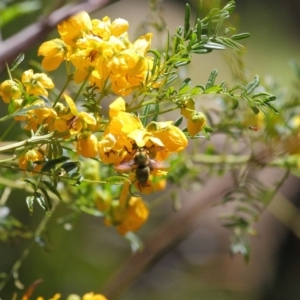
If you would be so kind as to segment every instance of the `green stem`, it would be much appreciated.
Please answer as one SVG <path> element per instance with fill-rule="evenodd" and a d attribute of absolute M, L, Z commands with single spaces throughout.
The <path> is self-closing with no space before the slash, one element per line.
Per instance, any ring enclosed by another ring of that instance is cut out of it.
<path fill-rule="evenodd" d="M 39 142 L 43 141 L 47 143 L 48 143 L 50 138 L 55 134 L 55 132 L 51 132 L 51 133 L 45 135 L 39 136 L 35 136 L 30 138 L 26 140 L 15 143 L 5 146 L 0 147 L 0 152 L 8 151 L 10 150 L 14 150 L 21 147 L 31 144 L 39 143 Z"/>
<path fill-rule="evenodd" d="M 88 74 L 81 85 L 74 98 L 73 97 L 74 102 L 75 102 L 81 93 L 87 82 L 90 76 L 90 74 Z"/>
<path fill-rule="evenodd" d="M 97 105 L 100 105 L 101 100 L 106 96 L 106 92 L 105 92 L 107 88 L 107 82 L 108 84 L 109 77 L 107 77 L 103 85 L 103 87 L 99 95 L 99 97 L 97 101 Z"/>
<path fill-rule="evenodd" d="M 69 76 L 68 75 L 67 80 L 65 84 L 61 90 L 59 94 L 55 100 L 52 107 L 55 107 L 57 103 L 61 97 L 67 87 L 72 79 L 72 78 L 73 77 Z"/>
<path fill-rule="evenodd" d="M 149 114 L 146 116 L 140 116 L 140 119 L 148 117 L 160 115 L 166 113 L 173 111 L 179 107 L 174 107 L 167 110 L 163 111 L 162 111 L 158 113 L 155 113 Z"/>
<path fill-rule="evenodd" d="M 0 141 L 4 141 L 3 140 L 6 136 L 16 123 L 15 119 L 8 127 L 5 131 L 0 138 Z"/>
<path fill-rule="evenodd" d="M 13 80 L 10 70 L 9 66 L 6 62 L 6 67 L 10 80 Z"/>

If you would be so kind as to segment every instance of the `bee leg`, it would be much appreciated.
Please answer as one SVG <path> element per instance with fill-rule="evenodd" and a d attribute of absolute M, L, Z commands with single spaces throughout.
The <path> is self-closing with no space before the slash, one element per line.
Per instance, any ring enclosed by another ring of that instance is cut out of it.
<path fill-rule="evenodd" d="M 129 191 L 130 195 L 133 197 L 140 197 L 140 195 L 137 195 L 132 192 L 132 187 L 135 181 L 135 179 L 130 186 Z"/>

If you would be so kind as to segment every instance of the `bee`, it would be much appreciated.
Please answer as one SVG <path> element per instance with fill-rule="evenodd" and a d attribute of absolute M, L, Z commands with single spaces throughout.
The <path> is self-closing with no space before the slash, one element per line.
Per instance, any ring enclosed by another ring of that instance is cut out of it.
<path fill-rule="evenodd" d="M 144 187 L 149 186 L 148 182 L 151 172 L 156 169 L 166 169 L 165 165 L 159 162 L 154 159 L 150 158 L 148 149 L 142 148 L 136 148 L 135 152 L 131 161 L 126 162 L 121 162 L 121 164 L 115 167 L 114 166 L 115 170 L 121 173 L 133 171 L 135 174 L 135 179 L 138 183 L 139 191 Z"/>

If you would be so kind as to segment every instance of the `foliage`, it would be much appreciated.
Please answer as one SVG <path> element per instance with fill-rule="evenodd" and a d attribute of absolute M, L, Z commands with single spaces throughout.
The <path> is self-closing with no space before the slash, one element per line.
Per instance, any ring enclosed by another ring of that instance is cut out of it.
<path fill-rule="evenodd" d="M 2 141 L 16 123 L 23 127 L 22 140 L 0 147 L 0 152 L 5 155 L 0 162 L 0 167 L 6 175 L 0 182 L 2 186 L 1 212 L 6 208 L 5 187 L 24 189 L 29 193 L 25 200 L 29 211 L 33 215 L 37 203 L 47 214 L 41 226 L 32 234 L 26 232 L 20 222 L 8 213 L 0 216 L 0 238 L 7 241 L 16 237 L 27 238 L 38 237 L 57 206 L 62 203 L 71 210 L 71 214 L 59 220 L 65 227 L 72 226 L 72 221 L 83 213 L 102 217 L 106 226 L 115 226 L 118 232 L 131 242 L 133 250 L 139 248 L 140 242 L 133 233 L 142 227 L 149 217 L 150 211 L 163 201 L 171 198 L 175 209 L 180 209 L 180 189 L 198 189 L 214 175 L 230 171 L 234 180 L 234 185 L 224 196 L 220 205 L 233 204 L 234 213 L 222 217 L 225 226 L 233 231 L 231 249 L 233 253 L 241 253 L 248 261 L 250 254 L 249 235 L 255 235 L 253 226 L 290 171 L 299 175 L 298 147 L 292 144 L 299 128 L 296 109 L 299 95 L 290 96 L 291 101 L 281 101 L 285 114 L 279 114 L 273 103 L 276 98 L 269 90 L 275 90 L 256 75 L 249 79 L 241 69 L 235 79 L 238 83 L 231 87 L 225 81 L 217 83 L 218 70 L 212 70 L 206 82 L 201 84 L 193 84 L 190 78 L 181 78 L 180 70 L 193 63 L 194 55 L 208 54 L 216 50 L 230 49 L 235 62 L 240 63 L 242 46 L 239 41 L 249 37 L 249 33 L 236 33 L 234 27 L 223 27 L 235 8 L 235 1 L 229 1 L 223 8 L 213 7 L 207 16 L 200 17 L 200 9 L 195 21 L 191 22 L 191 10 L 188 4 L 185 8 L 184 24 L 178 27 L 173 36 L 168 31 L 164 50 L 151 49 L 152 33 L 146 33 L 131 43 L 127 32 L 129 24 L 126 20 L 118 19 L 112 21 L 107 17 L 92 20 L 86 12 L 82 12 L 58 24 L 59 37 L 45 42 L 39 47 L 38 55 L 43 57 L 41 64 L 36 70 L 25 70 L 19 78 L 17 70 L 22 66 L 24 55 L 20 55 L 11 66 L 7 66 L 8 79 L 0 84 L 0 95 L 8 107 L 8 114 L 0 119 L 12 123 L 2 135 Z M 250 173 L 267 166 L 278 167 L 287 170 L 281 181 L 271 188 L 266 187 Z M 53 82 L 51 73 L 65 64 L 66 73 L 64 84 Z M 219 150 L 209 141 L 212 134 L 223 134 L 226 140 L 224 149 Z M 154 193 L 161 193 L 162 197 L 152 203 L 145 201 Z M 161 31 L 164 26 L 156 24 L 149 24 Z M 167 184 L 173 188 L 162 193 Z M 298 76 L 299 68 L 294 64 Z M 8 15 L 3 22 L 10 20 Z"/>

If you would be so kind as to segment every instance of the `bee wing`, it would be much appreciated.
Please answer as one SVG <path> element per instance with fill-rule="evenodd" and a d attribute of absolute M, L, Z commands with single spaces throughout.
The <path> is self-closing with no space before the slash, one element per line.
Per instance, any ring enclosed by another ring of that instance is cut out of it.
<path fill-rule="evenodd" d="M 118 166 L 114 166 L 114 168 L 116 171 L 121 173 L 133 171 L 131 170 L 133 169 L 135 165 L 133 160 L 131 161 L 122 163 L 119 165 Z"/>
<path fill-rule="evenodd" d="M 163 163 L 153 159 L 150 159 L 150 161 L 149 165 L 151 169 L 155 169 L 166 170 L 170 167 L 167 163 Z"/>

